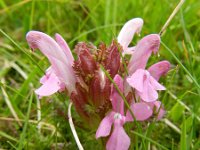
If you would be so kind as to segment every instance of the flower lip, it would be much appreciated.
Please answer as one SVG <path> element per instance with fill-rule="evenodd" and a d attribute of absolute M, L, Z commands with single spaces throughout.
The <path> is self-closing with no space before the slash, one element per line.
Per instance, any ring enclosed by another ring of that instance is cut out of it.
<path fill-rule="evenodd" d="M 156 101 L 158 97 L 157 89 L 158 90 L 165 90 L 165 87 L 158 83 L 158 81 L 152 77 L 148 71 L 143 69 L 139 69 L 135 71 L 136 72 L 132 74 L 130 78 L 129 76 L 127 79 L 127 83 L 128 82 L 130 86 L 136 89 L 137 93 L 144 101 L 149 102 Z"/>

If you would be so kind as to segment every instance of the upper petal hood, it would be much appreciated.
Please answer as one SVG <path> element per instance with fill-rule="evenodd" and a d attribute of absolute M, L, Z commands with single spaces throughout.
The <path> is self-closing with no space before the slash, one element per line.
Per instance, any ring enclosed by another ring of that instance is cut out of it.
<path fill-rule="evenodd" d="M 154 53 L 158 51 L 160 44 L 160 36 L 157 34 L 151 34 L 144 37 L 144 38 L 139 41 L 135 48 L 135 50 L 133 54 L 129 63 L 128 68 L 129 74 L 133 74 L 137 69 L 145 69 L 146 64 L 148 60 L 152 53 L 153 51 Z"/>
<path fill-rule="evenodd" d="M 65 42 L 64 41 L 61 36 L 58 35 L 56 36 L 58 43 L 53 39 L 49 36 L 41 32 L 37 31 L 31 31 L 27 33 L 26 38 L 28 42 L 30 47 L 34 49 L 38 48 L 48 59 L 52 65 L 52 68 L 57 76 L 61 82 L 63 82 L 70 93 L 74 90 L 75 90 L 75 84 L 76 80 L 74 72 L 72 68 L 73 61 L 71 53 L 67 47 Z M 61 46 L 61 47 L 59 46 L 60 44 Z"/>
<path fill-rule="evenodd" d="M 152 65 L 148 70 L 150 73 L 154 78 L 155 79 L 158 81 L 162 75 L 165 75 L 170 69 L 170 63 L 167 61 L 161 61 L 157 63 Z"/>
<path fill-rule="evenodd" d="M 38 31 L 31 31 L 27 33 L 26 38 L 30 47 L 34 49 L 38 48 L 49 60 L 49 56 L 59 60 L 65 63 L 66 64 L 70 64 L 68 57 L 61 47 L 58 44 L 55 40 L 46 34 Z"/>
<path fill-rule="evenodd" d="M 132 40 L 134 36 L 135 33 L 138 33 L 139 34 L 143 25 L 143 20 L 140 18 L 133 18 L 135 19 L 130 20 L 127 22 L 125 24 L 122 28 L 117 38 L 118 42 L 122 45 L 124 51 L 125 50 L 129 47 L 128 46 Z"/>
<path fill-rule="evenodd" d="M 58 44 L 63 50 L 63 51 L 67 57 L 67 59 L 68 59 L 70 64 L 73 65 L 74 58 L 67 43 L 66 42 L 62 37 L 62 36 L 57 33 L 55 36 L 56 41 Z"/>

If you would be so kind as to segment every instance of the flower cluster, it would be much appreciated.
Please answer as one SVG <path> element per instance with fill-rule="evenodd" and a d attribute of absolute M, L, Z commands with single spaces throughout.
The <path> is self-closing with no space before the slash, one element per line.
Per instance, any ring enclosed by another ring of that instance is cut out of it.
<path fill-rule="evenodd" d="M 147 62 L 152 53 L 156 53 L 158 51 L 160 43 L 160 38 L 158 34 L 151 34 L 146 36 L 139 41 L 136 46 L 129 47 L 135 33 L 139 34 L 143 25 L 143 20 L 138 17 L 127 22 L 123 27 L 118 35 L 117 40 L 113 40 L 110 46 L 106 46 L 103 42 L 97 48 L 94 45 L 82 42 L 77 44 L 74 50 L 77 55 L 77 59 L 75 60 L 67 44 L 62 37 L 58 34 L 55 35 L 55 40 L 43 33 L 38 31 L 32 31 L 28 32 L 26 37 L 30 47 L 33 49 L 39 49 L 48 59 L 51 65 L 47 70 L 45 75 L 40 80 L 42 86 L 35 91 L 40 97 L 50 95 L 56 92 L 66 92 L 68 96 L 69 96 L 82 120 L 87 123 L 88 127 L 97 129 L 96 134 L 96 138 L 110 136 L 106 145 L 106 149 L 111 150 L 127 150 L 130 145 L 130 139 L 124 130 L 123 125 L 128 122 L 132 122 L 135 118 L 138 121 L 143 121 L 154 117 L 158 120 L 162 118 L 165 113 L 160 101 L 158 101 L 158 91 L 165 90 L 165 87 L 158 82 L 159 78 L 170 70 L 170 63 L 167 61 L 162 61 L 157 63 L 146 69 Z M 130 106 L 130 110 L 126 108 L 123 101 L 127 101 Z M 121 96 L 124 95 L 125 99 Z"/>

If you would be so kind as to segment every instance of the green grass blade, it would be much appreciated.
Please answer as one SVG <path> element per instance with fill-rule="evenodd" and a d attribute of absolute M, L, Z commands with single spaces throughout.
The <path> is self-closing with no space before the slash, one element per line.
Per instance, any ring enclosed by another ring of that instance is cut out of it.
<path fill-rule="evenodd" d="M 186 128 L 186 124 L 185 115 L 183 115 L 183 122 L 181 132 L 181 137 L 180 146 L 180 150 L 187 150 L 187 137 Z"/>
<path fill-rule="evenodd" d="M 15 138 L 11 136 L 4 132 L 0 131 L 0 136 L 7 138 L 9 140 L 16 142 L 17 142 L 19 141 Z"/>
<path fill-rule="evenodd" d="M 164 150 L 168 150 L 169 149 L 164 146 L 158 143 L 150 138 L 143 135 L 137 132 L 133 131 L 131 131 L 131 132 L 140 137 L 146 140 L 147 140 L 152 143 L 156 145 L 160 148 Z"/>
<path fill-rule="evenodd" d="M 25 121 L 22 133 L 20 136 L 19 147 L 18 145 L 18 150 L 22 150 L 24 146 L 26 135 L 27 129 L 29 122 L 30 113 L 33 99 L 33 94 L 31 94 L 29 101 L 27 113 L 25 120 Z"/>
<path fill-rule="evenodd" d="M 197 87 L 199 89 L 200 89 L 200 85 L 199 84 L 196 80 L 191 74 L 188 70 L 181 62 L 172 51 L 168 46 L 161 41 L 161 43 L 168 51 L 174 58 L 177 62 L 188 75 L 193 81 Z"/>
<path fill-rule="evenodd" d="M 44 71 L 32 57 L 19 45 L 7 34 L 1 29 L 0 28 L 0 32 L 8 39 L 22 52 L 37 66 L 41 71 L 45 73 Z"/>

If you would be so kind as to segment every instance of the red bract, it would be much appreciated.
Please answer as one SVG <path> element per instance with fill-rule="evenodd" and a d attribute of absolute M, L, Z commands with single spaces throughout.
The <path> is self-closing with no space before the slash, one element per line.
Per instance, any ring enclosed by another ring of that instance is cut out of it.
<path fill-rule="evenodd" d="M 87 112 L 86 107 L 94 108 L 92 112 L 88 112 L 91 120 L 96 115 L 100 117 L 101 118 L 103 118 L 110 108 L 111 105 L 110 102 L 111 83 L 110 81 L 103 71 L 101 70 L 100 65 L 104 66 L 105 69 L 109 72 L 111 77 L 114 77 L 118 72 L 120 65 L 120 54 L 121 48 L 119 44 L 115 41 L 113 41 L 111 45 L 107 48 L 105 44 L 101 44 L 98 49 L 91 45 L 85 43 L 81 43 L 77 44 L 75 48 L 75 52 L 77 53 L 78 59 L 74 62 L 74 66 L 73 66 L 76 76 L 76 77 L 79 82 L 80 83 L 78 87 L 76 86 L 76 93 L 75 90 L 70 98 L 74 103 L 78 113 Z M 83 94 L 87 101 L 83 101 L 86 103 L 82 103 L 82 104 L 81 108 L 78 104 L 77 99 L 77 97 L 82 100 Z M 85 89 L 84 93 L 81 94 L 77 91 L 80 91 L 80 89 Z M 75 105 L 77 104 L 78 106 Z"/>

